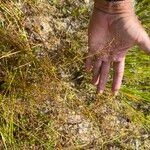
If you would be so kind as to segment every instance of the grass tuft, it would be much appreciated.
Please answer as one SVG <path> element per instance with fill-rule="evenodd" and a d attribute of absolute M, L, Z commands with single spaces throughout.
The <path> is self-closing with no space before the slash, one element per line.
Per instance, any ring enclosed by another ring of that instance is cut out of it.
<path fill-rule="evenodd" d="M 60 1 L 54 0 L 50 1 L 44 0 L 19 0 L 7 0 L 9 1 L 0 0 L 0 149 L 17 150 L 36 149 L 40 150 L 61 149 L 143 149 L 149 150 L 150 114 L 149 109 L 150 107 L 149 58 L 136 47 L 131 50 L 127 57 L 125 74 L 122 88 L 119 95 L 115 98 L 110 95 L 110 90 L 111 80 L 107 86 L 106 92 L 102 95 L 96 95 L 95 88 L 90 83 L 91 75 L 87 75 L 83 70 L 84 60 L 84 55 L 87 49 L 87 28 L 91 11 L 92 5 L 79 0 L 75 1 L 67 0 L 63 5 Z M 136 3 L 136 11 L 146 30 L 149 32 L 149 0 L 143 0 Z"/>

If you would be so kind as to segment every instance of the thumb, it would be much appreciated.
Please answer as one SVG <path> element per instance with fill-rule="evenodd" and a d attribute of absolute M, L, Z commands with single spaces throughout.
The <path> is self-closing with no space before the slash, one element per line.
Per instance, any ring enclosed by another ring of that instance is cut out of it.
<path fill-rule="evenodd" d="M 139 35 L 137 43 L 146 53 L 150 55 L 150 38 L 144 29 L 142 29 Z"/>

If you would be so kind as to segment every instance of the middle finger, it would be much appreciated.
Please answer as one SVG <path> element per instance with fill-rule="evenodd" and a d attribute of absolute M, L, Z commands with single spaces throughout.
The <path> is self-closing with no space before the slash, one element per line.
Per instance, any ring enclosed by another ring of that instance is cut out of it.
<path fill-rule="evenodd" d="M 103 60 L 100 73 L 99 83 L 97 88 L 98 92 L 103 93 L 107 80 L 110 67 L 110 61 L 104 62 Z"/>

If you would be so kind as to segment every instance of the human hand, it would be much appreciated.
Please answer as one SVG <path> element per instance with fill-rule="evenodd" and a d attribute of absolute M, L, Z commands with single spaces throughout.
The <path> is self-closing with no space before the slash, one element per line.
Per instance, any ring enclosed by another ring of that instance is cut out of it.
<path fill-rule="evenodd" d="M 134 12 L 133 6 L 131 0 L 127 0 L 115 2 L 108 2 L 101 0 L 95 0 L 95 4 L 93 13 L 90 21 L 88 33 L 88 40 L 89 50 L 85 66 L 86 70 L 89 71 L 92 69 L 93 75 L 92 83 L 97 86 L 97 91 L 101 93 L 104 91 L 111 64 L 113 64 L 114 74 L 112 88 L 112 92 L 116 95 L 121 86 L 121 84 L 124 72 L 125 58 L 127 52 L 129 48 L 130 48 L 136 44 L 140 46 L 146 53 L 150 54 L 150 39 L 148 35 L 137 18 Z"/>

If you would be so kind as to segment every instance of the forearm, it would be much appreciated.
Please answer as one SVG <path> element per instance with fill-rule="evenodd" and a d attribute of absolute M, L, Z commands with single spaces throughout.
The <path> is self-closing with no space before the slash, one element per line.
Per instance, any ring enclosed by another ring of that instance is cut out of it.
<path fill-rule="evenodd" d="M 94 0 L 94 6 L 95 8 L 103 11 L 109 13 L 124 13 L 128 12 L 126 13 L 133 11 L 133 5 L 132 0 Z"/>

